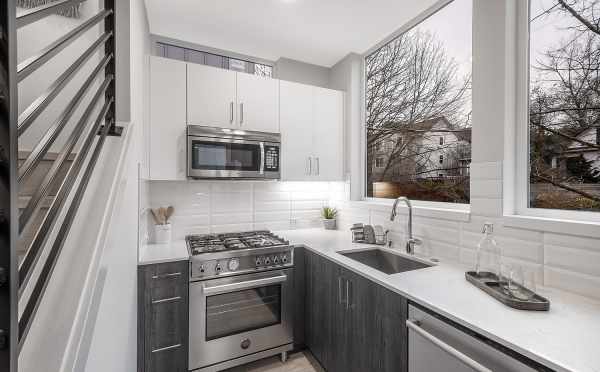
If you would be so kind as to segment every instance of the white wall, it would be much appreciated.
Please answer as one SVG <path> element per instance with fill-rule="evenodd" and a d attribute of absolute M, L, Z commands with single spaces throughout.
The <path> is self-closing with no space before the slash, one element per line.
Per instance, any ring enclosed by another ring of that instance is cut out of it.
<path fill-rule="evenodd" d="M 364 136 L 362 107 L 363 103 L 363 57 L 355 53 L 351 53 L 331 68 L 329 83 L 330 88 L 341 90 L 346 92 L 345 116 L 345 166 L 346 172 L 350 175 L 351 191 L 351 200 L 359 200 L 362 196 L 363 180 L 364 168 L 362 150 L 362 140 Z"/>
<path fill-rule="evenodd" d="M 130 74 L 132 131 L 134 131 L 125 162 L 125 171 L 120 181 L 119 198 L 115 212 L 112 217 L 106 246 L 100 265 L 101 280 L 97 281 L 102 290 L 100 298 L 93 309 L 96 315 L 90 318 L 90 322 L 88 347 L 80 351 L 81 362 L 76 370 L 91 372 L 97 371 L 126 372 L 135 371 L 137 367 L 137 277 L 138 227 L 139 173 L 143 168 L 145 163 L 145 144 L 148 102 L 147 97 L 147 87 L 149 68 L 150 40 L 145 8 L 143 0 L 130 0 L 130 50 L 131 70 Z"/>

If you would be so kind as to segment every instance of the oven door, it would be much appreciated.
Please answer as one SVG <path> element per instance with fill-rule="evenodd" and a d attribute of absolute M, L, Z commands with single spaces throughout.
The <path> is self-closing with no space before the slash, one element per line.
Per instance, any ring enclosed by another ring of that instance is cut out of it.
<path fill-rule="evenodd" d="M 290 343 L 293 341 L 292 332 L 292 305 L 293 269 L 279 270 L 190 283 L 190 309 L 189 318 L 190 322 L 189 365 L 190 370 L 201 368 Z"/>
<path fill-rule="evenodd" d="M 195 178 L 264 178 L 264 142 L 224 138 L 188 136 L 187 152 L 188 160 L 188 177 Z"/>

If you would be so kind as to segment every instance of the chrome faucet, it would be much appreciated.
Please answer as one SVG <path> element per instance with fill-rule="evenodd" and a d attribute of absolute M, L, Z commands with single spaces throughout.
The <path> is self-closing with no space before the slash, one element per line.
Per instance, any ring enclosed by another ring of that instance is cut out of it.
<path fill-rule="evenodd" d="M 395 201 L 393 205 L 392 210 L 390 217 L 390 221 L 394 221 L 397 214 L 397 206 L 400 201 L 404 202 L 408 208 L 408 238 L 406 242 L 406 253 L 413 255 L 415 250 L 415 246 L 422 244 L 422 240 L 417 238 L 413 237 L 412 226 L 412 205 L 409 199 L 405 197 L 398 197 Z M 391 241 L 389 241 L 389 246 L 391 246 Z"/>

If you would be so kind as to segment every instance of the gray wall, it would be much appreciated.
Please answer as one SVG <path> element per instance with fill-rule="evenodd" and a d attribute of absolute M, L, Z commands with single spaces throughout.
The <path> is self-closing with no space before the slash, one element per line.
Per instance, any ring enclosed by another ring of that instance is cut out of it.
<path fill-rule="evenodd" d="M 274 68 L 274 76 L 279 79 L 289 81 L 329 88 L 329 80 L 331 69 L 326 67 L 310 64 L 286 58 L 281 58 L 276 61 Z"/>

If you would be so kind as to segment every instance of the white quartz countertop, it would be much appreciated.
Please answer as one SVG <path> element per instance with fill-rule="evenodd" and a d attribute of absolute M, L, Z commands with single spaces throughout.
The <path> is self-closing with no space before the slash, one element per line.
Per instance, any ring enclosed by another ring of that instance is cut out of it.
<path fill-rule="evenodd" d="M 451 262 L 442 262 L 430 268 L 388 275 L 337 253 L 341 251 L 365 249 L 372 246 L 352 243 L 350 233 L 346 231 L 327 231 L 320 229 L 277 231 L 278 235 L 287 239 L 294 245 L 303 245 L 310 250 L 327 257 L 349 269 L 370 279 L 444 316 L 557 371 L 600 372 L 600 302 L 555 290 L 538 288 L 538 292 L 551 301 L 550 312 L 536 312 L 515 310 L 504 305 L 466 281 L 464 274 L 467 268 Z"/>
<path fill-rule="evenodd" d="M 177 240 L 170 243 L 160 244 L 146 244 L 141 246 L 139 252 L 138 265 L 144 265 L 185 260 L 190 259 L 185 240 Z"/>

